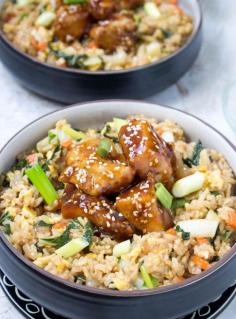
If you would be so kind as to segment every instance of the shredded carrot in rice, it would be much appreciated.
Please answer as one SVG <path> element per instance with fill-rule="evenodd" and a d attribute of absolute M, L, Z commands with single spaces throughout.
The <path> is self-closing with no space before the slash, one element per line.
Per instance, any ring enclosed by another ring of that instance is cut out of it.
<path fill-rule="evenodd" d="M 231 212 L 228 214 L 228 218 L 226 222 L 228 226 L 232 227 L 232 228 L 236 229 L 236 212 L 234 211 L 235 212 Z"/>
<path fill-rule="evenodd" d="M 201 268 L 203 270 L 207 270 L 210 266 L 209 262 L 202 258 L 196 255 L 195 254 L 192 258 L 192 262 L 197 266 Z"/>
<path fill-rule="evenodd" d="M 207 244 L 209 242 L 206 238 L 202 237 L 196 237 L 196 240 L 199 245 L 203 244 Z"/>

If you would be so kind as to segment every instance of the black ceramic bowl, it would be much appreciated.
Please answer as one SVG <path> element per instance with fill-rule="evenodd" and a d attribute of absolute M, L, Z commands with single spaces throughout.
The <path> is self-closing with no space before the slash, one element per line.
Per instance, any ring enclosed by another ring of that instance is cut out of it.
<path fill-rule="evenodd" d="M 67 318 L 78 319 L 159 319 L 176 319 L 197 309 L 215 299 L 236 280 L 236 245 L 217 263 L 208 270 L 185 281 L 183 283 L 150 290 L 145 290 L 125 292 L 112 290 L 91 288 L 67 282 L 38 268 L 19 253 L 6 239 L 3 233 L 0 233 L 0 267 L 16 286 L 35 301 L 52 311 Z M 226 138 L 204 122 L 184 112 L 162 106 L 132 101 L 103 101 L 78 105 L 49 114 L 35 121 L 24 128 L 11 139 L 0 152 L 0 172 L 5 171 L 11 167 L 17 154 L 34 145 L 41 138 L 46 135 L 48 130 L 60 119 L 66 119 L 73 125 L 81 128 L 100 127 L 114 116 L 125 117 L 130 114 L 142 114 L 162 120 L 167 119 L 175 121 L 181 125 L 192 140 L 201 140 L 205 146 L 218 150 L 224 154 L 232 168 L 236 173 L 236 149 Z"/>
<path fill-rule="evenodd" d="M 202 36 L 202 16 L 200 6 L 198 0 L 179 0 L 181 6 L 194 18 L 194 30 L 191 36 L 185 45 L 175 53 L 157 62 L 143 66 L 126 70 L 116 71 L 97 71 L 95 72 L 71 69 L 64 69 L 42 63 L 35 59 L 21 52 L 9 42 L 1 30 L 0 33 L 0 57 L 3 63 L 7 68 L 24 87 L 36 93 L 57 101 L 65 103 L 74 103 L 88 100 L 108 98 L 144 98 L 152 95 L 166 88 L 175 82 L 190 68 L 197 56 L 200 48 Z"/>

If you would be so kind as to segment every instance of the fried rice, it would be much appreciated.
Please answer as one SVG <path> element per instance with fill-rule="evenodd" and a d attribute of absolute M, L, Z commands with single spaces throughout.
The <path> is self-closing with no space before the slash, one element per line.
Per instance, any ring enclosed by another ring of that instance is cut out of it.
<path fill-rule="evenodd" d="M 44 270 L 71 282 L 99 288 L 106 288 L 120 290 L 133 290 L 150 288 L 142 271 L 141 266 L 152 281 L 154 287 L 159 287 L 181 282 L 190 277 L 200 273 L 214 265 L 235 244 L 235 233 L 236 197 L 232 195 L 235 178 L 233 172 L 223 155 L 212 149 L 202 148 L 197 165 L 191 165 L 185 160 L 191 158 L 198 141 L 190 141 L 186 138 L 185 133 L 179 125 L 168 120 L 159 122 L 153 119 L 146 119 L 161 138 L 166 139 L 173 149 L 176 159 L 176 179 L 180 179 L 196 172 L 203 172 L 205 176 L 204 185 L 197 191 L 185 196 L 183 206 L 172 210 L 174 227 L 163 230 L 144 233 L 135 232 L 130 239 L 129 249 L 117 257 L 114 253 L 114 248 L 121 241 L 103 232 L 97 232 L 94 227 L 90 246 L 67 258 L 57 253 L 57 247 L 44 240 L 44 238 L 58 238 L 64 234 L 72 222 L 78 222 L 77 226 L 69 228 L 69 240 L 80 238 L 84 235 L 84 230 L 88 222 L 88 218 L 82 217 L 71 219 L 64 218 L 60 210 L 60 202 L 63 197 L 65 185 L 58 179 L 65 167 L 65 157 L 68 151 L 68 147 L 59 133 L 64 125 L 70 126 L 65 120 L 59 121 L 46 137 L 37 143 L 34 149 L 29 150 L 19 155 L 14 166 L 7 172 L 1 176 L 0 209 L 0 227 L 11 244 L 28 259 Z M 39 163 L 56 190 L 58 197 L 52 205 L 47 205 L 37 189 L 30 181 L 26 173 L 27 167 L 35 162 Z M 183 232 L 177 228 L 178 222 L 198 219 L 207 220 L 210 214 L 219 221 L 217 230 L 213 238 L 206 238 L 190 236 L 183 236 Z M 85 133 L 85 139 L 100 138 L 104 131 L 89 129 Z M 73 145 L 82 143 L 83 141 L 73 141 Z M 144 117 L 134 116 L 138 119 Z"/>
<path fill-rule="evenodd" d="M 41 1 L 37 0 L 19 0 L 15 2 L 7 0 L 2 8 L 1 19 L 2 30 L 10 41 L 20 50 L 34 57 L 40 61 L 63 68 L 68 67 L 93 71 L 102 70 L 119 70 L 136 67 L 151 63 L 159 60 L 170 55 L 179 49 L 186 43 L 193 31 L 193 23 L 192 18 L 178 5 L 177 1 L 168 0 L 156 1 L 148 0 L 143 2 L 140 6 L 129 9 L 121 10 L 119 14 L 126 19 L 123 24 L 112 25 L 113 18 L 109 16 L 104 20 L 97 22 L 101 24 L 107 23 L 107 28 L 111 27 L 107 39 L 106 29 L 101 30 L 101 39 L 97 40 L 97 34 L 93 40 L 87 30 L 81 38 L 70 35 L 75 32 L 71 29 L 75 19 L 70 22 L 69 17 L 62 28 L 62 32 L 66 33 L 66 37 L 61 38 L 57 36 L 57 19 L 60 23 L 66 15 L 66 11 L 61 12 L 62 4 L 58 5 L 59 1 L 45 0 Z M 40 22 L 42 15 L 51 17 L 51 22 Z M 76 4 L 66 6 L 72 11 L 76 11 Z M 130 25 L 132 25 L 129 30 L 124 31 L 125 36 L 120 35 L 123 29 Z M 149 10 L 145 10 L 145 4 L 156 6 Z M 123 43 L 129 41 L 129 46 Z M 66 31 L 69 26 L 70 30 Z M 88 28 L 92 28 L 89 24 Z"/>

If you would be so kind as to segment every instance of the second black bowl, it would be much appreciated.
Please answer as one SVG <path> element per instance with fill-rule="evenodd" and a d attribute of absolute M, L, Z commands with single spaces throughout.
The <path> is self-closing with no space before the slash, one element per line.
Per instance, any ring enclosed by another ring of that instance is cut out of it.
<path fill-rule="evenodd" d="M 98 71 L 94 72 L 71 69 L 63 69 L 43 63 L 23 53 L 16 48 L 12 44 L 0 30 L 0 57 L 3 63 L 7 68 L 24 87 L 36 93 L 51 99 L 64 103 L 72 103 L 94 99 L 113 98 L 132 98 L 141 99 L 152 95 L 166 88 L 175 82 L 188 70 L 195 60 L 198 54 L 201 44 L 202 18 L 201 9 L 198 0 L 180 0 L 180 5 L 193 17 L 194 23 L 194 31 L 186 44 L 180 49 L 173 54 L 159 61 L 150 64 L 135 68 L 118 71 Z"/>

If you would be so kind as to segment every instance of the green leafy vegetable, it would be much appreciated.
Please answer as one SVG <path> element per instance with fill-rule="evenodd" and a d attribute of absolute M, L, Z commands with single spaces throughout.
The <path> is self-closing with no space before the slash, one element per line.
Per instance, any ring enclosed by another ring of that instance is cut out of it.
<path fill-rule="evenodd" d="M 0 218 L 0 225 L 3 225 L 5 223 L 3 222 L 10 221 L 12 220 L 12 218 L 9 212 L 5 212 L 7 213 L 2 214 Z"/>
<path fill-rule="evenodd" d="M 63 3 L 68 5 L 81 4 L 82 5 L 87 3 L 87 0 L 63 0 Z"/>
<path fill-rule="evenodd" d="M 9 222 L 12 221 L 12 218 L 9 212 L 5 212 L 7 213 L 2 214 L 0 218 L 0 227 L 1 225 L 5 234 L 10 235 L 11 233 L 11 227 Z"/>
<path fill-rule="evenodd" d="M 191 168 L 193 166 L 198 166 L 199 164 L 200 156 L 202 149 L 203 151 L 203 146 L 200 140 L 196 145 L 193 152 L 192 157 L 190 158 L 183 159 L 184 164 Z"/>
<path fill-rule="evenodd" d="M 29 16 L 29 13 L 22 13 L 19 18 L 18 20 L 18 24 L 19 23 L 24 19 Z"/>
<path fill-rule="evenodd" d="M 11 233 L 11 225 L 10 224 L 6 224 L 6 226 L 5 224 L 3 230 L 5 234 L 10 235 Z"/>
<path fill-rule="evenodd" d="M 53 225 L 45 222 L 46 221 L 40 220 L 36 223 L 36 226 L 41 227 L 47 227 L 51 228 L 52 226 Z"/>
<path fill-rule="evenodd" d="M 77 68 L 84 69 L 86 68 L 84 64 L 85 60 L 89 58 L 88 57 L 86 54 L 74 55 L 69 55 L 65 53 L 58 50 L 55 50 L 51 47 L 53 46 L 49 46 L 51 52 L 58 58 L 64 58 L 68 66 L 71 67 Z M 71 0 L 72 1 L 74 0 Z"/>
<path fill-rule="evenodd" d="M 49 131 L 48 134 L 49 141 L 50 143 L 53 139 L 57 137 L 57 136 L 53 131 Z"/>
<path fill-rule="evenodd" d="M 44 199 L 48 205 L 52 205 L 57 198 L 58 198 L 58 194 L 57 192 L 50 181 L 40 165 L 38 164 L 37 164 L 32 167 L 26 170 L 26 175 L 36 188 Z"/>
<path fill-rule="evenodd" d="M 69 224 L 66 229 L 62 234 L 62 235 L 55 237 L 51 237 L 40 239 L 40 242 L 52 246 L 56 248 L 59 248 L 63 246 L 69 242 L 70 240 L 70 231 L 73 229 L 78 229 L 81 225 L 79 221 L 77 220 L 72 220 Z"/>
<path fill-rule="evenodd" d="M 179 232 L 183 233 L 182 234 L 182 239 L 185 240 L 189 240 L 190 238 L 190 233 L 189 232 L 185 232 L 178 224 L 176 227 L 176 231 Z"/>
<path fill-rule="evenodd" d="M 176 210 L 176 209 L 184 207 L 187 202 L 185 198 L 174 198 L 172 204 L 172 210 Z"/>
<path fill-rule="evenodd" d="M 210 193 L 215 196 L 217 196 L 221 194 L 220 192 L 216 191 L 211 191 Z"/>
<path fill-rule="evenodd" d="M 231 236 L 234 232 L 235 231 L 227 230 L 226 230 L 222 236 L 222 239 L 225 241 L 229 240 Z"/>
<path fill-rule="evenodd" d="M 165 38 L 170 38 L 173 34 L 173 32 L 162 29 L 161 30 Z"/>
<path fill-rule="evenodd" d="M 59 157 L 60 157 L 62 153 L 62 149 L 60 145 L 58 144 L 55 148 L 50 159 L 51 159 L 51 160 L 55 158 L 57 154 Z"/>
<path fill-rule="evenodd" d="M 20 170 L 29 166 L 28 161 L 27 163 L 26 159 L 20 159 L 22 160 L 17 160 L 14 166 L 13 167 L 14 170 Z"/>

